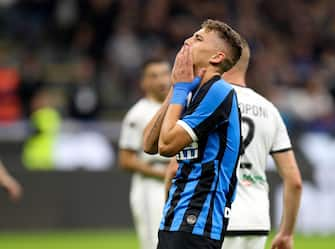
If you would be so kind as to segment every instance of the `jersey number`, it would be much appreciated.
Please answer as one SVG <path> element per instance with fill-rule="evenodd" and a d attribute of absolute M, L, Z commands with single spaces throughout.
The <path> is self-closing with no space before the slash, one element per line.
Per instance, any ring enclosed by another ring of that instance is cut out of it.
<path fill-rule="evenodd" d="M 242 124 L 248 127 L 246 137 L 243 138 L 243 140 L 242 155 L 244 154 L 246 149 L 249 145 L 254 137 L 255 129 L 255 125 L 252 119 L 244 116 L 244 117 L 241 118 Z M 251 163 L 247 163 L 245 162 L 246 163 L 241 163 L 240 167 L 243 168 L 250 169 L 252 168 L 252 164 Z"/>

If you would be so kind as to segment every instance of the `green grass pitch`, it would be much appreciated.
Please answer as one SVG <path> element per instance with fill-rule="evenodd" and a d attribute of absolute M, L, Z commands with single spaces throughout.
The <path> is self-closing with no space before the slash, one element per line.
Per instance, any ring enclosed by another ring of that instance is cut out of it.
<path fill-rule="evenodd" d="M 138 249 L 137 239 L 135 233 L 131 231 L 109 231 L 111 230 L 103 231 L 77 231 L 60 231 L 38 232 L 0 232 L 0 248 L 3 249 L 93 249 Z M 305 236 L 297 235 L 295 241 L 295 249 L 335 249 L 335 236 Z M 269 244 L 268 246 L 265 248 L 269 248 Z"/>

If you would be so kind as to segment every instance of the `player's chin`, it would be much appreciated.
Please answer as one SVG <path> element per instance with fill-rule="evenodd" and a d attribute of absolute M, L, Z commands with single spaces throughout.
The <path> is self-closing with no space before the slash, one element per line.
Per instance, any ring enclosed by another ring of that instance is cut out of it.
<path fill-rule="evenodd" d="M 162 101 L 165 99 L 168 93 L 168 91 L 162 91 L 158 94 L 157 95 L 158 99 Z"/>
<path fill-rule="evenodd" d="M 167 95 L 169 90 L 169 86 L 165 86 L 160 88 L 159 87 L 158 94 L 162 96 L 166 96 Z"/>

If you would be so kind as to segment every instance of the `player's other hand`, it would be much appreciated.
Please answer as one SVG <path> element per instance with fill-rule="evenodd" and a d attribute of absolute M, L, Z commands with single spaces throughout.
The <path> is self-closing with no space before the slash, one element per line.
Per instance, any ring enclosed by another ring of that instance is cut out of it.
<path fill-rule="evenodd" d="M 271 249 L 293 249 L 293 235 L 284 235 L 280 233 L 278 233 L 274 238 L 271 245 Z"/>
<path fill-rule="evenodd" d="M 166 169 L 164 168 L 154 168 L 153 172 L 152 173 L 153 177 L 158 179 L 163 180 L 165 179 L 166 171 Z"/>
<path fill-rule="evenodd" d="M 21 199 L 23 192 L 22 187 L 19 182 L 17 182 L 14 178 L 9 175 L 3 180 L 2 185 L 7 191 L 9 195 L 9 197 L 13 202 L 17 202 Z"/>

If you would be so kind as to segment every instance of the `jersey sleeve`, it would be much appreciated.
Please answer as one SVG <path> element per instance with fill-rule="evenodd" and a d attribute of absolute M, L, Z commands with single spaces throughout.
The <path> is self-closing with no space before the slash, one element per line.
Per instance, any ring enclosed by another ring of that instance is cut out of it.
<path fill-rule="evenodd" d="M 142 143 L 143 131 L 141 126 L 139 122 L 137 121 L 139 120 L 133 112 L 129 112 L 126 116 L 122 123 L 121 131 L 120 135 L 119 144 L 119 148 L 122 149 L 127 149 L 131 150 L 138 151 L 142 148 Z"/>
<path fill-rule="evenodd" d="M 274 121 L 276 125 L 275 127 L 276 127 L 275 135 L 271 149 L 270 154 L 287 151 L 292 149 L 292 147 L 290 139 L 288 134 L 287 129 L 280 114 L 278 110 L 274 106 L 274 116 L 275 120 Z"/>
<path fill-rule="evenodd" d="M 207 137 L 208 133 L 215 129 L 219 125 L 223 123 L 228 121 L 231 109 L 233 102 L 236 102 L 236 94 L 234 90 L 230 88 L 228 89 L 219 84 L 215 83 L 211 87 L 205 96 L 194 110 L 187 110 L 185 114 L 182 119 L 178 120 L 177 124 L 184 128 L 188 134 L 189 134 L 193 141 L 197 141 L 203 137 Z"/>

